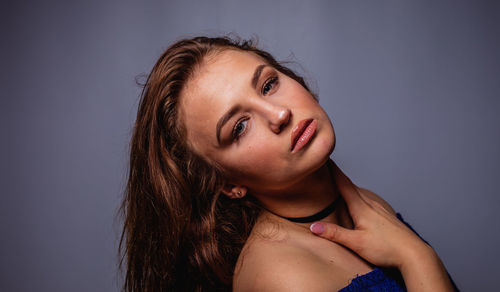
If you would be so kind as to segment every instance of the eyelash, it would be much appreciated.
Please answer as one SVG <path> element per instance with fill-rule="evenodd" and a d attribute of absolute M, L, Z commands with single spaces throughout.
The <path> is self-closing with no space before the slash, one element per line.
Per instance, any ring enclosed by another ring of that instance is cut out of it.
<path fill-rule="evenodd" d="M 248 118 L 246 117 L 237 121 L 234 126 L 232 133 L 233 140 L 237 140 L 242 137 L 245 133 L 247 129 L 248 125 L 246 125 L 243 131 L 239 133 L 237 133 L 237 129 L 239 125 L 243 124 L 245 122 L 249 123 L 248 122 Z"/>
<path fill-rule="evenodd" d="M 264 84 L 262 88 L 262 94 L 265 95 L 270 91 L 278 84 L 279 80 L 277 76 L 276 76 L 269 78 Z M 270 86 L 268 85 L 272 85 L 273 87 L 269 89 L 268 88 L 266 92 L 266 87 Z"/>

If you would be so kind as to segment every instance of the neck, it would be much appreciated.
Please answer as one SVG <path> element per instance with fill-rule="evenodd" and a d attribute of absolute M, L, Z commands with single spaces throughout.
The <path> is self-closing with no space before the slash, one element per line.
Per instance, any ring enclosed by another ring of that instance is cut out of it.
<path fill-rule="evenodd" d="M 317 170 L 289 188 L 284 191 L 284 195 L 274 196 L 256 196 L 261 202 L 264 207 L 270 212 L 283 217 L 305 217 L 310 216 L 319 212 L 329 205 L 338 198 L 339 194 L 333 176 L 333 167 L 331 170 L 328 164 L 333 162 L 329 160 Z M 321 220 L 334 223 L 338 221 L 334 213 Z M 339 201 L 339 209 L 343 203 Z"/>

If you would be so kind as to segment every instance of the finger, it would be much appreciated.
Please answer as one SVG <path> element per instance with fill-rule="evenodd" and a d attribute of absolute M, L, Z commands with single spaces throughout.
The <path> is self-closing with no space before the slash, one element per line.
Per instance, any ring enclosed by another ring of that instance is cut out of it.
<path fill-rule="evenodd" d="M 378 204 L 380 206 L 381 206 L 378 202 L 374 200 L 364 193 L 363 190 L 357 187 L 356 188 L 356 189 L 362 200 L 367 203 L 367 204 L 373 208 L 379 207 L 374 205 Z"/>
<path fill-rule="evenodd" d="M 390 214 L 392 213 L 383 205 L 378 201 L 370 197 L 366 194 L 365 194 L 363 189 L 361 188 L 356 187 L 357 190 L 362 199 L 375 210 L 380 210 Z"/>
<path fill-rule="evenodd" d="M 371 199 L 369 199 L 372 206 L 373 207 L 380 210 L 385 212 L 389 214 L 391 213 L 380 203 Z"/>
<path fill-rule="evenodd" d="M 356 241 L 356 231 L 354 230 L 347 229 L 336 224 L 329 223 L 323 222 L 316 222 L 310 225 L 310 229 L 313 233 L 328 240 L 339 243 L 345 246 L 350 248 Z"/>
<path fill-rule="evenodd" d="M 354 214 L 362 210 L 360 210 L 363 205 L 363 200 L 357 190 L 356 187 L 348 177 L 342 172 L 338 166 L 334 162 L 334 174 L 336 183 L 338 188 L 348 207 L 351 216 Z"/>

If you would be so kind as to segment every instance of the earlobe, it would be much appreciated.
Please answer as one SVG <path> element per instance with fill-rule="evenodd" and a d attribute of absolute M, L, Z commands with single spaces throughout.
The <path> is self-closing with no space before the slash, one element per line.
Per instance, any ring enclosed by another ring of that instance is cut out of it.
<path fill-rule="evenodd" d="M 240 186 L 230 185 L 228 184 L 227 186 L 226 184 L 222 190 L 222 194 L 223 193 L 227 196 L 232 199 L 240 199 L 244 197 L 246 195 L 247 191 L 246 187 Z"/>

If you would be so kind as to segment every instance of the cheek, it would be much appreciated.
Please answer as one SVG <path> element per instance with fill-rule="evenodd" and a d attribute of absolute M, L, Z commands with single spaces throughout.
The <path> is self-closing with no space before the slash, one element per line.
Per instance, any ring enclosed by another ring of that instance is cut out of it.
<path fill-rule="evenodd" d="M 272 166 L 272 159 L 278 156 L 276 145 L 264 137 L 260 136 L 261 137 L 252 137 L 252 143 L 249 143 L 240 149 L 238 156 L 239 156 L 239 163 L 246 166 L 247 168 L 256 169 L 262 169 L 261 167 L 265 166 L 269 167 Z"/>
<path fill-rule="evenodd" d="M 268 137 L 256 135 L 252 137 L 244 137 L 247 138 L 252 138 L 245 141 L 240 141 L 243 143 L 229 155 L 226 156 L 227 160 L 224 161 L 228 172 L 239 178 L 243 178 L 245 180 L 261 180 L 270 175 L 276 174 L 283 166 L 282 152 L 283 148 L 279 140 L 274 140 L 268 139 Z"/>

